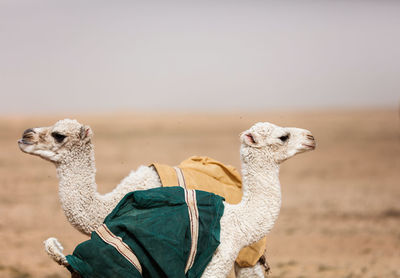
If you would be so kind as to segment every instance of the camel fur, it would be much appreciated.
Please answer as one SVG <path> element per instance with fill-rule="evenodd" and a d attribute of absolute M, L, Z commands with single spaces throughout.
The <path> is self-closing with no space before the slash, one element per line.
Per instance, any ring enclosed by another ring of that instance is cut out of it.
<path fill-rule="evenodd" d="M 202 277 L 226 277 L 229 272 L 240 249 L 260 239 L 270 231 L 279 213 L 281 202 L 281 196 L 279 178 L 279 167 L 282 162 L 295 155 L 315 148 L 315 140 L 309 131 L 296 128 L 284 128 L 268 123 L 257 123 L 248 130 L 242 133 L 240 137 L 241 142 L 240 155 L 242 164 L 243 190 L 243 197 L 241 202 L 235 205 L 225 204 L 225 212 L 221 219 L 221 243 Z M 60 182 L 59 187 L 60 200 L 67 219 L 73 226 L 83 233 L 88 234 L 96 229 L 126 193 L 136 190 L 160 187 L 161 183 L 156 171 L 151 167 L 141 166 L 135 172 L 131 172 L 112 192 L 102 195 L 97 192 L 97 185 L 95 179 L 95 171 L 94 148 L 91 142 L 93 133 L 89 127 L 80 124 L 76 121 L 67 119 L 57 122 L 54 126 L 30 129 L 26 130 L 18 143 L 23 152 L 38 156 L 55 164 Z M 59 263 L 65 265 L 66 261 L 62 251 L 62 247 L 55 238 L 50 238 L 45 243 L 46 250 L 51 257 Z M 259 271 L 259 264 L 254 268 Z"/>

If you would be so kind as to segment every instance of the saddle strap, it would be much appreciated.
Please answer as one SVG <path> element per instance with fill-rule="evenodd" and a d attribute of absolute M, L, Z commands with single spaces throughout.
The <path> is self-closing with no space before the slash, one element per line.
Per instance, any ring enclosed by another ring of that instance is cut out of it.
<path fill-rule="evenodd" d="M 136 268 L 142 276 L 142 269 L 139 260 L 128 245 L 122 241 L 122 238 L 115 235 L 111 232 L 105 224 L 103 224 L 95 231 L 100 238 L 106 243 L 112 246 Z"/>
<path fill-rule="evenodd" d="M 199 216 L 196 199 L 196 190 L 190 190 L 186 189 L 186 184 L 182 170 L 178 167 L 174 167 L 177 175 L 178 181 L 179 186 L 183 188 L 185 196 L 185 201 L 188 207 L 188 213 L 190 222 L 191 240 L 191 246 L 189 255 L 185 269 L 185 275 L 191 267 L 192 267 L 196 257 L 198 241 L 199 231 Z"/>

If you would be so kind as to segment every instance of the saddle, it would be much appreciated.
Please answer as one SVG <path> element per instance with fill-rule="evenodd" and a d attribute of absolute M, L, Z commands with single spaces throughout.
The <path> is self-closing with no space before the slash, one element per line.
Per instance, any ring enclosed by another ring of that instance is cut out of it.
<path fill-rule="evenodd" d="M 78 272 L 82 278 L 123 278 L 128 277 L 161 278 L 169 277 L 180 278 L 186 277 L 191 278 L 200 277 L 213 255 L 220 242 L 220 222 L 224 209 L 223 198 L 212 193 L 196 190 L 190 190 L 180 187 L 167 187 L 131 192 L 126 195 L 106 218 L 103 225 L 91 234 L 91 239 L 78 245 L 72 254 L 66 257 L 70 265 L 69 270 L 73 273 Z"/>
<path fill-rule="evenodd" d="M 155 168 L 160 178 L 162 185 L 166 187 L 171 186 L 179 186 L 179 181 L 177 169 L 182 172 L 183 178 L 186 188 L 206 191 L 214 193 L 225 198 L 226 201 L 231 204 L 236 204 L 240 202 L 242 198 L 242 180 L 240 174 L 234 166 L 224 164 L 212 158 L 205 156 L 193 156 L 180 163 L 178 167 L 172 167 L 168 165 L 157 163 L 150 165 Z M 266 249 L 266 236 L 263 239 L 246 247 L 241 250 L 236 260 L 237 265 L 241 267 L 251 267 L 256 265 L 262 257 Z M 229 277 L 235 277 L 232 273 Z"/>

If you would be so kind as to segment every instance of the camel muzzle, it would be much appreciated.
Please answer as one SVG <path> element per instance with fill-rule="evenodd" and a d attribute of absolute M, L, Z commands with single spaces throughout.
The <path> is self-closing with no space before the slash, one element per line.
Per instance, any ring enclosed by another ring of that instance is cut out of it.
<path fill-rule="evenodd" d="M 314 136 L 311 134 L 307 134 L 307 136 L 306 134 L 307 142 L 302 144 L 302 146 L 306 148 L 306 150 L 314 150 L 316 147 L 316 142 Z"/>
<path fill-rule="evenodd" d="M 36 132 L 31 128 L 26 130 L 25 130 L 22 135 L 22 139 L 18 140 L 19 145 L 20 144 L 31 145 L 33 144 L 32 140 L 34 139 L 34 134 L 36 134 Z"/>

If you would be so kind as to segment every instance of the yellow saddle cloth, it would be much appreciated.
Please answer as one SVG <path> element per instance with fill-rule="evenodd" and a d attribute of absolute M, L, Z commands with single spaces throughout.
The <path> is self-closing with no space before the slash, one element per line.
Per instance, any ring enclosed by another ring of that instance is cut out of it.
<path fill-rule="evenodd" d="M 182 162 L 178 167 L 182 170 L 187 189 L 193 189 L 207 191 L 224 197 L 227 202 L 232 204 L 236 204 L 240 202 L 242 197 L 242 181 L 239 173 L 236 168 L 230 165 L 225 165 L 220 162 L 208 157 L 193 156 Z M 253 244 L 242 249 L 237 257 L 236 262 L 240 267 L 245 267 L 254 266 L 263 254 L 266 248 L 266 236 L 263 239 Z M 154 163 L 152 165 L 157 171 L 163 186 L 167 187 L 172 186 L 179 186 L 176 170 L 172 167 L 164 164 Z"/>

